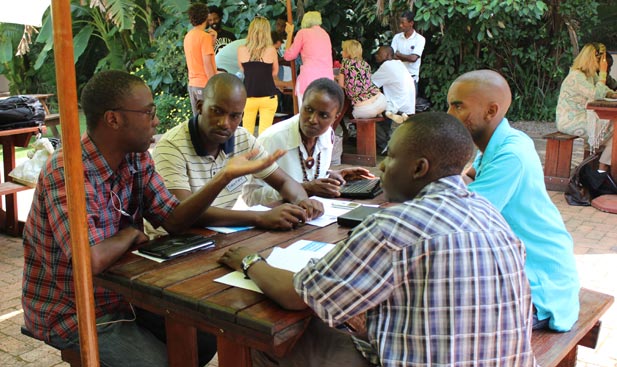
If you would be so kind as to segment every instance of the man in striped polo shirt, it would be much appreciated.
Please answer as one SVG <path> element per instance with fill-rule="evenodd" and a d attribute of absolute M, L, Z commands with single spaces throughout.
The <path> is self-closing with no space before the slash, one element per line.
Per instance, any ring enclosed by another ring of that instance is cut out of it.
<path fill-rule="evenodd" d="M 166 187 L 179 199 L 183 200 L 209 182 L 231 157 L 257 149 L 256 160 L 268 155 L 247 130 L 238 126 L 242 119 L 246 98 L 246 91 L 241 81 L 234 75 L 223 73 L 210 78 L 203 92 L 203 101 L 199 101 L 199 113 L 188 121 L 165 133 L 154 149 L 153 156 L 157 170 L 164 178 Z M 264 212 L 231 210 L 245 183 L 249 180 L 244 176 L 232 180 L 219 194 L 209 209 L 201 215 L 197 223 L 201 225 L 218 226 L 240 226 L 249 225 L 271 229 L 291 229 L 303 222 L 319 216 L 323 213 L 323 207 L 319 201 L 309 199 L 306 192 L 300 184 L 286 174 L 276 163 L 271 166 L 253 175 L 257 178 L 262 179 L 278 191 L 286 203 Z"/>

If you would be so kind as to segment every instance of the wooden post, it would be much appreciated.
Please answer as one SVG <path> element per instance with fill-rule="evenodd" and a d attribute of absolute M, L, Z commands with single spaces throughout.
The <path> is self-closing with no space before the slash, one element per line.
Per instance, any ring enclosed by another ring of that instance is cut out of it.
<path fill-rule="evenodd" d="M 294 59 L 290 63 L 292 79 L 293 89 L 292 94 L 294 114 L 298 114 L 299 110 L 298 108 L 298 104 L 296 92 L 296 64 Z M 287 22 L 293 25 L 292 7 L 291 0 L 287 0 L 286 5 L 287 3 Z M 292 45 L 290 44 L 285 46 L 288 48 Z M 293 39 L 293 34 L 290 39 L 294 40 Z M 289 34 L 288 37 L 289 39 Z"/>
<path fill-rule="evenodd" d="M 80 347 L 82 366 L 99 366 L 98 344 L 96 326 L 90 252 L 87 230 L 84 178 L 80 138 L 74 58 L 70 0 L 52 0 L 52 6 L 54 49 L 59 108 L 63 121 L 61 125 L 61 130 L 65 167 L 65 176 L 69 215 L 70 236 L 75 293 L 79 328 Z"/>

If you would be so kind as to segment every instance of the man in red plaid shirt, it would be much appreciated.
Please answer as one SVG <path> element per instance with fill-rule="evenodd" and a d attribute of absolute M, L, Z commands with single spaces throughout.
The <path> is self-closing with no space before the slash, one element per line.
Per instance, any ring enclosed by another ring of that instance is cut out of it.
<path fill-rule="evenodd" d="M 171 234 L 186 230 L 212 202 L 221 190 L 234 178 L 261 170 L 272 164 L 282 153 L 278 152 L 264 159 L 252 159 L 256 152 L 251 152 L 234 158 L 204 187 L 182 202 L 175 198 L 165 187 L 162 179 L 154 169 L 154 164 L 148 150 L 159 122 L 151 91 L 141 79 L 122 71 L 106 71 L 95 75 L 84 87 L 81 98 L 81 104 L 87 119 L 87 131 L 81 140 L 84 171 L 89 245 L 91 250 L 92 273 L 96 275 L 110 266 L 132 246 L 149 239 L 143 232 L 143 219 L 162 226 Z M 24 266 L 22 302 L 26 327 L 34 336 L 59 349 L 79 349 L 79 343 L 68 213 L 64 154 L 60 149 L 47 162 L 40 175 L 24 231 Z M 101 366 L 167 366 L 167 359 L 162 318 L 133 308 L 122 296 L 104 288 L 95 286 L 94 295 Z M 213 335 L 199 334 L 200 364 L 206 364 L 217 350 Z"/>

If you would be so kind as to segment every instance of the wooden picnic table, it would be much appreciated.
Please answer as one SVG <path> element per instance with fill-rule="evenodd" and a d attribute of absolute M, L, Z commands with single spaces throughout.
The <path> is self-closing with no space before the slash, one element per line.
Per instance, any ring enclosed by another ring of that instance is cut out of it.
<path fill-rule="evenodd" d="M 16 167 L 15 147 L 27 147 L 30 141 L 31 137 L 43 130 L 36 126 L 31 127 L 7 130 L 0 130 L 0 145 L 2 145 L 3 159 L 3 178 L 0 184 L 0 195 L 5 196 L 5 209 L 0 214 L 3 218 L 0 225 L 0 230 L 13 236 L 19 236 L 22 229 L 18 220 L 18 210 L 16 193 L 25 190 L 30 189 L 30 187 L 12 182 L 9 173 Z"/>
<path fill-rule="evenodd" d="M 96 284 L 120 293 L 135 305 L 166 317 L 167 344 L 170 366 L 197 366 L 196 329 L 217 335 L 218 362 L 220 367 L 235 367 L 250 366 L 250 349 L 254 348 L 279 356 L 285 355 L 293 346 L 308 325 L 312 314 L 311 310 L 295 311 L 284 310 L 262 294 L 218 283 L 213 280 L 232 271 L 228 268 L 217 263 L 217 259 L 231 246 L 244 246 L 266 255 L 276 246 L 285 247 L 301 239 L 335 243 L 346 238 L 350 229 L 333 224 L 322 228 L 306 225 L 291 231 L 268 231 L 255 229 L 225 235 L 199 229 L 194 232 L 212 236 L 216 242 L 216 249 L 200 252 L 162 263 L 158 263 L 130 253 L 125 254 L 118 263 L 94 278 Z M 380 203 L 384 201 L 383 194 L 367 202 Z"/>
<path fill-rule="evenodd" d="M 52 133 L 55 138 L 60 138 L 60 134 L 58 130 L 57 126 L 60 122 L 60 117 L 58 113 L 51 113 L 48 106 L 47 102 L 50 97 L 54 96 L 54 94 L 23 94 L 26 96 L 37 98 L 43 106 L 45 113 L 45 125 L 49 127 Z M 0 98 L 0 99 L 4 99 L 10 96 L 4 96 Z"/>
<path fill-rule="evenodd" d="M 617 101 L 597 100 L 588 103 L 586 109 L 595 111 L 600 119 L 609 119 L 613 125 L 613 138 L 611 159 L 610 174 L 613 180 L 617 180 L 617 128 L 614 127 L 617 120 Z M 593 206 L 600 210 L 611 213 L 617 213 L 617 195 L 603 195 L 591 201 Z"/>
<path fill-rule="evenodd" d="M 58 130 L 57 126 L 60 122 L 59 114 L 52 114 L 49 109 L 47 102 L 49 98 L 54 96 L 54 94 L 27 94 L 27 95 L 38 99 L 42 104 L 45 111 L 46 116 L 45 123 L 50 129 L 52 133 L 55 138 L 60 138 L 60 134 Z"/>

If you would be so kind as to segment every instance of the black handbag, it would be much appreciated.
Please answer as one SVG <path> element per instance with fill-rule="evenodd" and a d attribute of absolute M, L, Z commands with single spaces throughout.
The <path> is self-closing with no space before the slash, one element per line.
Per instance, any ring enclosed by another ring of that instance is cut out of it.
<path fill-rule="evenodd" d="M 569 205 L 578 206 L 590 206 L 593 199 L 599 196 L 609 194 L 617 194 L 617 185 L 608 172 L 598 172 L 597 168 L 597 163 L 599 159 L 599 152 L 586 158 L 577 166 L 572 175 L 565 193 L 564 194 L 565 198 Z"/>

